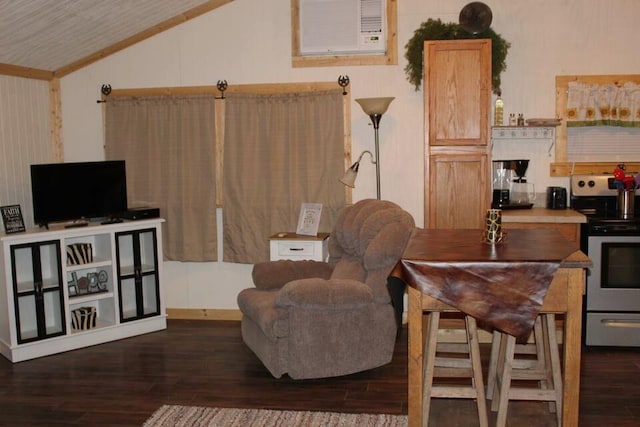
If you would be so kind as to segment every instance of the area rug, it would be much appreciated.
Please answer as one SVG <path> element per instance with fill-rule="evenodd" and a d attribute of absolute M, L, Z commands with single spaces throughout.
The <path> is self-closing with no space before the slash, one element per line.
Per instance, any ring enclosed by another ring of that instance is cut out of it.
<path fill-rule="evenodd" d="M 232 427 L 328 427 L 406 427 L 408 423 L 407 416 L 382 414 L 352 414 L 328 412 L 268 410 L 264 409 L 213 408 L 203 407 L 167 405 L 163 405 L 145 422 L 144 427 L 179 427 L 183 426 Z"/>

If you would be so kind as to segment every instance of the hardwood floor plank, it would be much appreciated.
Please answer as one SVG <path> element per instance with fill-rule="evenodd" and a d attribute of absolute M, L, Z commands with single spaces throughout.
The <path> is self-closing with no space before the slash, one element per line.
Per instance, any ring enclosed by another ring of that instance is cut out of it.
<path fill-rule="evenodd" d="M 239 321 L 170 320 L 167 330 L 15 364 L 0 357 L 0 426 L 139 426 L 162 404 L 375 413 L 407 414 L 407 332 L 405 326 L 398 340 L 393 360 L 390 364 L 373 370 L 342 377 L 310 380 L 293 380 L 286 376 L 274 379 L 241 340 Z M 583 351 L 580 405 L 580 427 L 598 426 L 623 427 L 640 425 L 640 349 L 588 348 Z M 437 399 L 432 405 L 432 422 L 449 426 L 469 426 L 476 417 L 474 404 L 465 401 Z M 515 402 L 510 404 L 509 425 L 530 425 L 533 416 L 537 426 L 555 425 L 554 416 L 548 413 L 546 403 Z M 484 359 L 488 359 L 489 346 L 485 345 L 482 350 Z"/>

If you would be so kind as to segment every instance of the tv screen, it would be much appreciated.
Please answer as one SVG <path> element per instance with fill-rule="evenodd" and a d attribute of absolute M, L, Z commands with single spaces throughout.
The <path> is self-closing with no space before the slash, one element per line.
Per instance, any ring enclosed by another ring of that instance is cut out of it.
<path fill-rule="evenodd" d="M 127 210 L 126 174 L 124 161 L 100 161 L 96 162 L 41 164 L 31 165 L 31 178 L 34 219 L 35 223 L 44 227 L 53 222 L 107 218 L 116 219 Z"/>

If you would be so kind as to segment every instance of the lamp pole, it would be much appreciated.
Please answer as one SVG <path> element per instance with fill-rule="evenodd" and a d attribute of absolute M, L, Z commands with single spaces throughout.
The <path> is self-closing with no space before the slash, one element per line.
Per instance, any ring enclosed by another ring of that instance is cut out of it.
<path fill-rule="evenodd" d="M 382 97 L 378 98 L 361 98 L 356 100 L 363 110 L 370 118 L 374 128 L 375 142 L 375 153 L 376 157 L 375 161 L 376 169 L 376 176 L 377 198 L 379 200 L 381 199 L 380 184 L 380 169 L 379 136 L 379 124 L 383 114 L 387 111 L 389 104 L 393 101 L 394 97 Z"/>
<path fill-rule="evenodd" d="M 375 163 L 376 169 L 376 177 L 377 199 L 379 200 L 381 199 L 380 180 L 380 166 L 379 143 L 379 124 L 383 114 L 370 114 L 369 116 L 372 122 L 374 128 L 375 142 L 375 149 L 376 159 Z"/>

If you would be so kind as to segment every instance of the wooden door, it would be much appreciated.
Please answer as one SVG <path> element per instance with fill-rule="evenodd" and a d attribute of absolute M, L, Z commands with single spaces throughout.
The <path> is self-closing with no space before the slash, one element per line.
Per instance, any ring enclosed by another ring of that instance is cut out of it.
<path fill-rule="evenodd" d="M 473 40 L 437 41 L 425 42 L 425 72 L 424 80 L 425 108 L 425 134 L 428 138 L 428 146 L 480 145 L 487 145 L 489 138 L 489 115 L 491 80 L 491 41 L 487 39 Z"/>
<path fill-rule="evenodd" d="M 488 183 L 488 156 L 485 152 L 472 153 L 461 153 L 454 152 L 433 154 L 430 156 L 429 173 L 430 188 L 429 199 L 428 228 L 468 228 L 479 229 L 483 227 L 484 221 L 484 212 L 486 208 L 486 190 Z"/>

